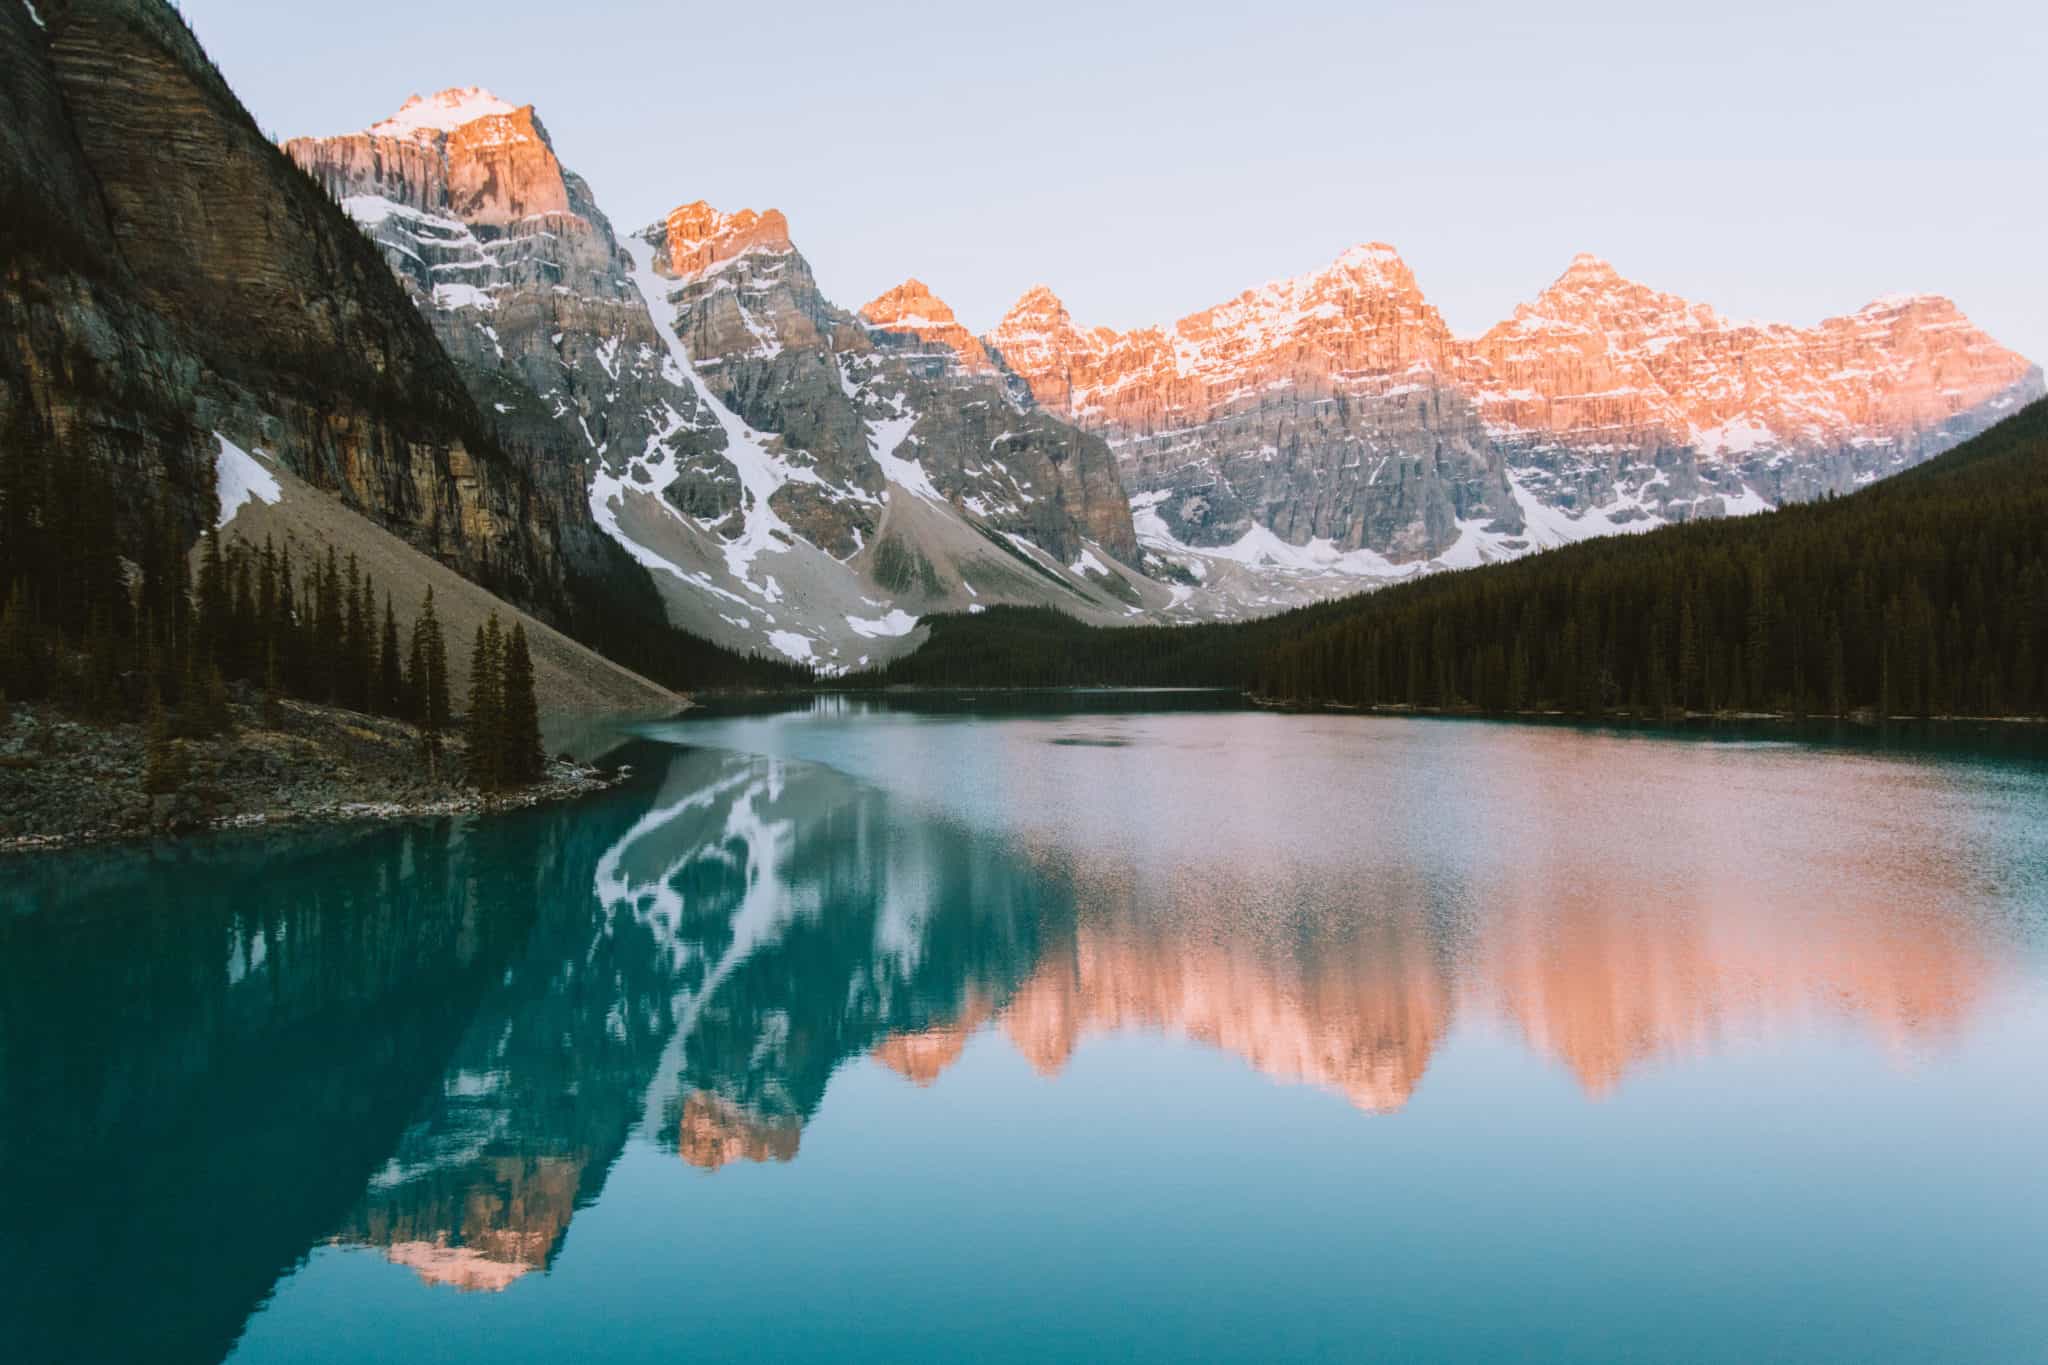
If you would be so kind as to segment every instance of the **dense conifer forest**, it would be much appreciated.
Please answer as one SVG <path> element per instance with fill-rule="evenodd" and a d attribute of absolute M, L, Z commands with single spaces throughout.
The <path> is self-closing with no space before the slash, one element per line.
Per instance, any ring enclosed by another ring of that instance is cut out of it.
<path fill-rule="evenodd" d="M 1277 702 L 1508 713 L 1548 710 L 1580 715 L 1766 712 L 1818 716 L 2039 716 L 2048 709 L 2048 405 L 2042 401 L 1931 462 L 1856 493 L 1753 517 L 1709 521 L 1584 543 L 1504 564 L 1435 576 L 1254 622 L 1181 628 L 1095 629 L 1046 611 L 1003 609 L 937 620 L 924 648 L 858 680 L 862 685 L 1015 686 L 1073 685 L 1236 686 Z"/>
<path fill-rule="evenodd" d="M 421 601 L 403 601 L 331 550 L 309 562 L 285 546 L 203 533 L 194 565 L 188 533 L 144 499 L 139 517 L 115 518 L 117 491 L 98 464 L 53 439 L 25 408 L 19 408 L 0 437 L 0 701 L 52 700 L 84 718 L 147 719 L 159 737 L 211 735 L 226 724 L 227 684 L 241 681 L 276 697 L 292 697 L 415 722 L 434 751 L 452 721 L 444 641 L 430 590 Z M 654 591 L 640 578 L 579 582 L 570 633 L 662 683 L 683 688 L 808 686 L 811 670 L 782 661 L 739 655 L 664 624 Z M 523 630 L 515 625 L 494 658 L 496 668 L 525 680 L 524 706 L 536 712 Z M 514 785 L 538 776 L 538 762 L 519 756 L 486 764 L 472 775 L 485 786 Z"/>
<path fill-rule="evenodd" d="M 437 757 L 451 721 L 446 643 L 429 588 L 401 630 L 397 603 L 349 558 L 327 554 L 295 565 L 290 545 L 225 543 L 217 531 L 206 532 L 194 570 L 182 533 L 146 512 L 140 543 L 119 554 L 110 511 L 115 490 L 85 461 L 32 462 L 33 446 L 11 443 L 0 447 L 0 698 L 51 700 L 86 718 L 148 720 L 151 789 L 176 786 L 174 738 L 217 735 L 229 725 L 228 684 L 239 681 L 260 689 L 266 702 L 293 697 L 411 721 L 419 727 L 430 758 Z M 509 780 L 531 780 L 519 767 Z"/>

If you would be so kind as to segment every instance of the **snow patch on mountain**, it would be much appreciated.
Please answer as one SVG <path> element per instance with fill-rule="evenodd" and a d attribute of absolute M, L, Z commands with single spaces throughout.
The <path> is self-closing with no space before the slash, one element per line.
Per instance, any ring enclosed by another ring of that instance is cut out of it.
<path fill-rule="evenodd" d="M 773 630 L 766 633 L 766 637 L 771 646 L 793 660 L 802 663 L 815 662 L 814 641 L 809 637 L 789 630 Z"/>
<path fill-rule="evenodd" d="M 753 583 L 750 576 L 755 559 L 763 552 L 790 545 L 797 537 L 769 504 L 776 491 L 798 476 L 817 482 L 816 474 L 796 469 L 762 443 L 764 439 L 713 394 L 691 363 L 687 348 L 676 329 L 674 309 L 669 300 L 667 283 L 655 269 L 656 248 L 644 234 L 627 238 L 623 244 L 632 262 L 630 277 L 642 296 L 676 373 L 672 381 L 687 384 L 715 419 L 726 437 L 724 456 L 740 477 L 744 498 L 742 533 L 722 546 L 729 572 L 738 580 L 770 601 L 769 587 Z"/>
<path fill-rule="evenodd" d="M 379 136 L 416 138 L 450 132 L 479 118 L 516 112 L 517 107 L 478 87 L 446 89 L 428 98 L 415 94 L 392 116 L 372 126 L 368 131 Z"/>
<path fill-rule="evenodd" d="M 1739 455 L 1770 448 L 1778 444 L 1778 438 L 1771 428 L 1754 418 L 1744 416 L 1730 419 L 1712 426 L 1704 427 L 1693 425 L 1690 429 L 1691 442 L 1701 453 L 1722 456 L 1734 454 Z"/>
<path fill-rule="evenodd" d="M 255 457 L 218 432 L 214 432 L 219 448 L 216 460 L 216 478 L 219 508 L 216 526 L 224 528 L 243 505 L 253 499 L 271 505 L 279 504 L 283 495 L 280 483 Z"/>
<path fill-rule="evenodd" d="M 1158 510 L 1172 494 L 1157 490 L 1138 494 L 1131 499 L 1134 524 L 1140 544 L 1167 559 L 1181 562 L 1199 578 L 1207 575 L 1186 561 L 1224 561 L 1255 569 L 1277 570 L 1287 573 L 1392 580 L 1411 576 L 1425 566 L 1396 564 L 1370 549 L 1340 550 L 1328 539 L 1314 539 L 1300 546 L 1288 542 L 1264 526 L 1255 526 L 1234 542 L 1220 546 L 1192 546 L 1175 536 Z"/>
<path fill-rule="evenodd" d="M 848 614 L 845 618 L 850 629 L 863 638 L 879 638 L 901 636 L 916 628 L 920 618 L 900 609 L 893 609 L 880 618 L 863 618 Z"/>
<path fill-rule="evenodd" d="M 946 501 L 918 460 L 897 455 L 916 421 L 915 413 L 869 423 L 871 451 L 876 462 L 890 482 L 917 496 L 939 504 Z"/>

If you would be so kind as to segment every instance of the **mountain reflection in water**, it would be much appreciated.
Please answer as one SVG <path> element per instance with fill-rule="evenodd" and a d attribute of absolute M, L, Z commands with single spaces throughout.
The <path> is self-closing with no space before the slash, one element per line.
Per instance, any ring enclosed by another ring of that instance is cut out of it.
<path fill-rule="evenodd" d="M 0 938 L 0 1154 L 16 1185 L 0 1224 L 21 1271 L 0 1277 L 5 1320 L 24 1324 L 27 1358 L 220 1359 L 278 1279 L 321 1243 L 371 1248 L 430 1283 L 495 1292 L 550 1264 L 634 1132 L 697 1168 L 794 1160 L 836 1070 L 866 1056 L 918 1085 L 940 1085 L 978 1031 L 999 1031 L 1040 1074 L 1057 1075 L 1087 1037 L 1123 1030 L 1169 1035 L 1228 1052 L 1275 1081 L 1321 1087 L 1374 1115 L 1408 1106 L 1454 1026 L 1502 1028 L 1603 1096 L 1649 1062 L 1816 1019 L 1845 1020 L 1905 1058 L 1965 1027 L 2007 952 L 1984 918 L 1855 894 L 1770 906 L 1741 887 L 1590 877 L 1569 846 L 1545 858 L 1546 829 L 1468 834 L 1515 844 L 1509 863 L 1447 872 L 1423 840 L 1333 841 L 1326 859 L 1270 864 L 1223 826 L 1139 841 L 1073 836 L 1031 818 L 997 830 L 813 762 L 715 749 L 638 746 L 644 778 L 598 803 L 502 817 L 77 855 L 11 869 Z M 1953 851 L 1932 843 L 1885 849 L 1938 894 Z M 1067 749 L 1117 763 L 1122 742 Z M 1738 799 L 1711 787 L 1682 795 L 1694 804 Z"/>

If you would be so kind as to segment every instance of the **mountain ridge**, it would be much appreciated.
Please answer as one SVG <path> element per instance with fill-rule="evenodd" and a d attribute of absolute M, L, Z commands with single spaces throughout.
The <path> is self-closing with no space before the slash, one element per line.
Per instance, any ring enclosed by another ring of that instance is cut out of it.
<path fill-rule="evenodd" d="M 1112 441 L 1133 495 L 1161 493 L 1168 530 L 1195 549 L 1234 543 L 1261 526 L 1296 546 L 1323 538 L 1338 552 L 1374 549 L 1396 565 L 1428 557 L 1472 563 L 1521 548 L 1505 537 L 1575 539 L 1589 513 L 1617 528 L 1744 510 L 1838 492 L 1907 466 L 1971 434 L 2043 390 L 2039 367 L 1994 343 L 1940 295 L 1891 295 L 1810 328 L 1731 322 L 1710 308 L 1630 282 L 1600 257 L 1582 253 L 1532 301 L 1477 336 L 1459 336 L 1441 319 L 1394 248 L 1375 242 L 1348 249 L 1327 267 L 1262 285 L 1169 324 L 1119 330 L 1077 325 L 1055 292 L 1031 287 L 982 338 L 1048 404 Z M 1424 466 L 1416 497 L 1376 487 L 1388 462 L 1399 479 Z M 1363 401 L 1384 414 L 1366 425 L 1318 409 Z M 1565 523 L 1529 511 L 1531 500 L 1564 514 Z M 1291 467 L 1277 481 L 1265 467 L 1277 456 Z"/>

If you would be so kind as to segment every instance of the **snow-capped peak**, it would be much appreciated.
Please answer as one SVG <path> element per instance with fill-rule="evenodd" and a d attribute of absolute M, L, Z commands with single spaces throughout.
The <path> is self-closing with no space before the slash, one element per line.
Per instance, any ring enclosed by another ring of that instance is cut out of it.
<path fill-rule="evenodd" d="M 1371 271 L 1383 274 L 1390 271 L 1406 272 L 1407 266 L 1395 247 L 1383 242 L 1369 242 L 1356 245 L 1346 250 L 1336 258 L 1335 265 L 1340 268 L 1353 271 Z"/>
<path fill-rule="evenodd" d="M 448 88 L 428 98 L 415 94 L 391 117 L 367 130 L 374 135 L 392 137 L 414 137 L 449 132 L 479 118 L 516 112 L 518 107 L 479 87 Z"/>

